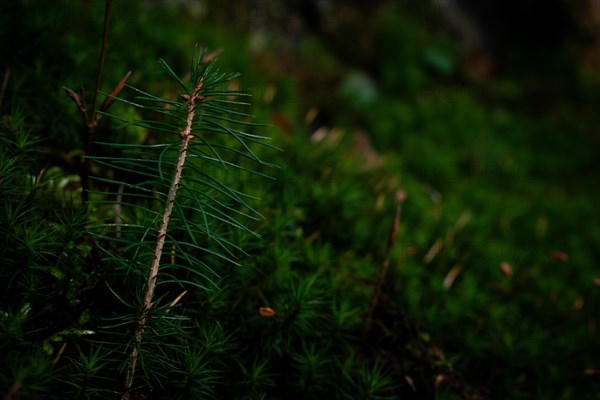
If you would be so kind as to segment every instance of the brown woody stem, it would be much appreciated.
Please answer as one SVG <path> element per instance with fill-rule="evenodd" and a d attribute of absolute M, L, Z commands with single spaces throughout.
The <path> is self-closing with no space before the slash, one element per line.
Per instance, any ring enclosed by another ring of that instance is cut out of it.
<path fill-rule="evenodd" d="M 402 190 L 396 191 L 396 210 L 393 222 L 389 234 L 384 257 L 377 282 L 374 291 L 368 314 L 366 320 L 363 333 L 365 337 L 369 332 L 372 322 L 373 314 L 379 302 L 385 280 L 389 269 L 390 261 L 390 257 L 398 235 L 400 225 L 401 213 L 402 209 L 401 206 L 406 198 L 406 193 Z"/>
<path fill-rule="evenodd" d="M 181 141 L 177 163 L 172 185 L 170 189 L 158 234 L 156 246 L 153 260 L 148 278 L 147 288 L 144 298 L 142 311 L 138 320 L 125 380 L 125 389 L 121 400 L 128 400 L 131 398 L 133 386 L 133 380 L 144 333 L 150 313 L 153 307 L 152 302 L 157 283 L 158 274 L 169 223 L 180 183 L 188 149 L 189 143 L 194 137 L 191 133 L 195 112 L 197 102 L 203 99 L 200 94 L 200 90 L 202 86 L 202 81 L 200 81 L 187 101 L 188 105 L 186 123 L 184 128 L 180 133 Z"/>
<path fill-rule="evenodd" d="M 88 158 L 92 155 L 93 147 L 93 136 L 99 120 L 99 115 L 96 108 L 99 91 L 101 90 L 102 77 L 104 66 L 108 31 L 109 29 L 110 11 L 113 0 L 106 0 L 101 46 L 97 70 L 96 83 L 96 87 L 94 92 L 90 117 L 87 113 L 83 114 L 86 120 L 87 129 L 84 140 L 85 146 L 85 157 L 81 175 L 82 195 L 82 203 L 86 204 L 89 198 L 88 191 L 90 187 L 90 178 L 91 160 Z"/>

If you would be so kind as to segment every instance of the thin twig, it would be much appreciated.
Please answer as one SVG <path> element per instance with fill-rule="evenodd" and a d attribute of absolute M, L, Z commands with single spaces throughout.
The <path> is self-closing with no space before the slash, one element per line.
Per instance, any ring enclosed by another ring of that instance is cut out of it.
<path fill-rule="evenodd" d="M 156 287 L 159 268 L 169 224 L 177 193 L 180 183 L 188 149 L 189 143 L 194 137 L 191 132 L 195 113 L 196 103 L 204 98 L 199 94 L 202 87 L 203 81 L 199 82 L 191 96 L 185 96 L 188 106 L 186 123 L 184 129 L 179 133 L 182 140 L 179 150 L 179 154 L 172 186 L 169 193 L 158 234 L 155 252 L 148 279 L 146 292 L 144 297 L 143 308 L 138 321 L 132 346 L 125 382 L 125 389 L 121 400 L 128 400 L 131 398 L 133 386 L 133 380 L 144 333 L 150 313 L 153 307 L 152 301 Z"/>
<path fill-rule="evenodd" d="M 82 203 L 86 205 L 89 198 L 88 191 L 90 187 L 90 177 L 91 161 L 89 157 L 92 155 L 93 145 L 93 137 L 99 118 L 96 107 L 97 103 L 98 95 L 102 85 L 102 76 L 104 67 L 108 30 L 109 30 L 110 12 L 112 0 L 106 0 L 101 46 L 97 69 L 96 82 L 96 86 L 93 97 L 91 112 L 91 117 L 86 114 L 87 128 L 84 139 L 85 145 L 85 156 L 83 168 L 81 176 L 82 192 Z"/>
<path fill-rule="evenodd" d="M 170 312 L 171 308 L 175 306 L 181 299 L 186 293 L 187 295 L 188 290 L 187 289 L 185 290 L 173 300 L 169 306 L 169 307 L 165 312 L 165 314 L 168 314 Z"/>
<path fill-rule="evenodd" d="M 64 341 L 56 356 L 53 358 L 52 363 L 52 367 L 53 367 L 57 364 L 65 350 L 68 342 Z"/>
<path fill-rule="evenodd" d="M 366 336 L 371 326 L 373 313 L 380 299 L 382 289 L 389 267 L 391 253 L 397 238 L 399 230 L 401 216 L 402 204 L 406 198 L 406 193 L 402 190 L 396 191 L 396 210 L 394 218 L 388 237 L 385 254 L 379 276 L 377 281 L 368 314 L 366 320 L 363 334 Z"/>
<path fill-rule="evenodd" d="M 122 205 L 124 188 L 124 184 L 122 183 L 118 185 L 116 200 L 114 207 L 115 218 L 114 219 L 115 221 L 116 237 L 119 238 L 121 237 L 121 225 Z"/>
<path fill-rule="evenodd" d="M 6 66 L 3 80 L 2 85 L 0 88 L 0 107 L 2 104 L 4 96 L 8 83 L 10 75 L 10 67 Z"/>
<path fill-rule="evenodd" d="M 96 106 L 97 106 L 98 95 L 102 85 L 102 76 L 104 67 L 107 39 L 108 32 L 109 28 L 110 16 L 110 11 L 112 3 L 112 0 L 106 0 L 106 2 L 102 37 L 100 53 L 98 63 L 96 79 L 96 89 L 93 96 L 92 107 L 92 116 L 91 121 L 93 125 L 96 118 L 97 112 Z"/>
<path fill-rule="evenodd" d="M 22 382 L 18 380 L 11 385 L 6 394 L 4 397 L 4 400 L 16 400 L 20 399 L 20 393 L 23 386 Z"/>

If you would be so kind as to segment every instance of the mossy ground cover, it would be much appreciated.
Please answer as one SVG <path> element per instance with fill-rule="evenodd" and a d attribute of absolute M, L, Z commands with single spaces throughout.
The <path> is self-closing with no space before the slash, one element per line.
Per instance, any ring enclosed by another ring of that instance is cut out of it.
<path fill-rule="evenodd" d="M 217 286 L 191 291 L 181 301 L 180 312 L 191 320 L 192 333 L 182 330 L 180 345 L 192 343 L 187 354 L 158 365 L 143 392 L 154 398 L 489 398 L 591 399 L 599 393 L 600 343 L 598 339 L 600 235 L 597 105 L 598 73 L 570 58 L 569 46 L 537 62 L 556 63 L 555 69 L 515 62 L 483 84 L 466 79 L 462 50 L 434 27 L 428 30 L 428 11 L 415 6 L 408 14 L 392 7 L 366 15 L 358 47 L 372 39 L 373 50 L 349 55 L 338 30 L 324 39 L 308 32 L 279 37 L 284 13 L 272 8 L 266 15 L 267 30 L 255 28 L 266 20 L 237 8 L 209 8 L 206 15 L 187 6 L 121 2 L 114 5 L 104 82 L 116 82 L 131 69 L 130 84 L 167 95 L 171 89 L 160 73 L 156 59 L 167 59 L 177 72 L 186 72 L 193 45 L 225 49 L 217 64 L 223 70 L 243 73 L 237 84 L 254 95 L 252 112 L 278 150 L 256 149 L 258 156 L 279 167 L 262 169 L 269 180 L 241 172 L 221 178 L 259 199 L 258 208 L 265 218 L 249 224 L 262 238 L 234 231 L 232 240 L 247 252 L 237 256 L 242 267 L 220 265 Z M 126 293 L 122 277 L 107 266 L 86 231 L 86 220 L 105 217 L 93 207 L 86 216 L 79 202 L 80 116 L 61 86 L 93 86 L 103 4 L 96 2 L 43 6 L 35 0 L 3 5 L 1 54 L 7 83 L 0 106 L 2 147 L 0 153 L 2 296 L 0 311 L 1 391 L 6 398 L 117 398 L 123 379 L 119 356 L 105 352 L 99 334 L 110 335 L 108 320 L 124 310 L 116 293 Z M 369 332 L 363 332 L 396 212 L 395 196 L 400 189 L 407 193 L 382 295 Z M 137 128 L 116 129 L 119 123 L 106 119 L 97 134 L 127 142 L 141 142 L 147 133 Z M 137 118 L 135 111 L 118 104 L 114 112 L 123 118 Z M 560 96 L 539 94 L 547 86 L 556 87 Z"/>

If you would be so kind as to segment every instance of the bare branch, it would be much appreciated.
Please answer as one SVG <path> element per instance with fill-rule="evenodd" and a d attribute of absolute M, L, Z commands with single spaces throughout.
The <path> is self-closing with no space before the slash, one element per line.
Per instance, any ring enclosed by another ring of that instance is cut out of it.
<path fill-rule="evenodd" d="M 131 74 L 131 71 L 128 71 L 126 75 L 121 79 L 111 92 L 104 100 L 99 110 L 104 112 L 108 110 L 116 100 L 126 83 Z"/>

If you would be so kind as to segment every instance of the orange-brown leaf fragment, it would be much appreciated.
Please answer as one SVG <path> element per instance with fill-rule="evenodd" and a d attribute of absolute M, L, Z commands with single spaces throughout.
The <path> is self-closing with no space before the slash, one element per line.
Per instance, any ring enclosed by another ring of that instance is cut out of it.
<path fill-rule="evenodd" d="M 216 58 L 222 53 L 223 49 L 221 48 L 220 48 L 216 50 L 203 56 L 202 60 L 200 61 L 200 65 L 204 65 L 207 64 L 212 61 Z"/>
<path fill-rule="evenodd" d="M 443 374 L 439 374 L 435 376 L 434 387 L 438 390 L 441 385 L 446 379 L 444 375 Z"/>
<path fill-rule="evenodd" d="M 462 269 L 461 265 L 456 265 L 448 272 L 443 282 L 443 285 L 444 289 L 449 289 L 453 284 L 455 280 L 460 273 Z"/>
<path fill-rule="evenodd" d="M 404 378 L 407 383 L 408 383 L 414 393 L 415 391 L 416 393 L 417 389 L 413 379 L 410 376 L 406 375 L 405 374 Z"/>
<path fill-rule="evenodd" d="M 561 263 L 567 263 L 568 261 L 568 254 L 565 253 L 561 251 L 553 251 L 550 255 L 550 259 L 553 261 Z"/>
<path fill-rule="evenodd" d="M 407 196 L 406 192 L 402 189 L 400 189 L 396 191 L 395 198 L 396 204 L 400 204 L 404 202 L 406 200 Z"/>
<path fill-rule="evenodd" d="M 575 311 L 580 311 L 583 307 L 585 303 L 584 299 L 582 296 L 578 296 L 580 297 L 577 297 L 572 306 L 572 309 Z"/>
<path fill-rule="evenodd" d="M 510 264 L 506 262 L 501 262 L 500 265 L 500 269 L 504 276 L 508 277 L 509 278 L 513 276 L 513 272 L 512 268 Z"/>
<path fill-rule="evenodd" d="M 273 317 L 277 315 L 276 311 L 269 307 L 260 307 L 259 310 L 259 314 L 263 317 Z"/>

